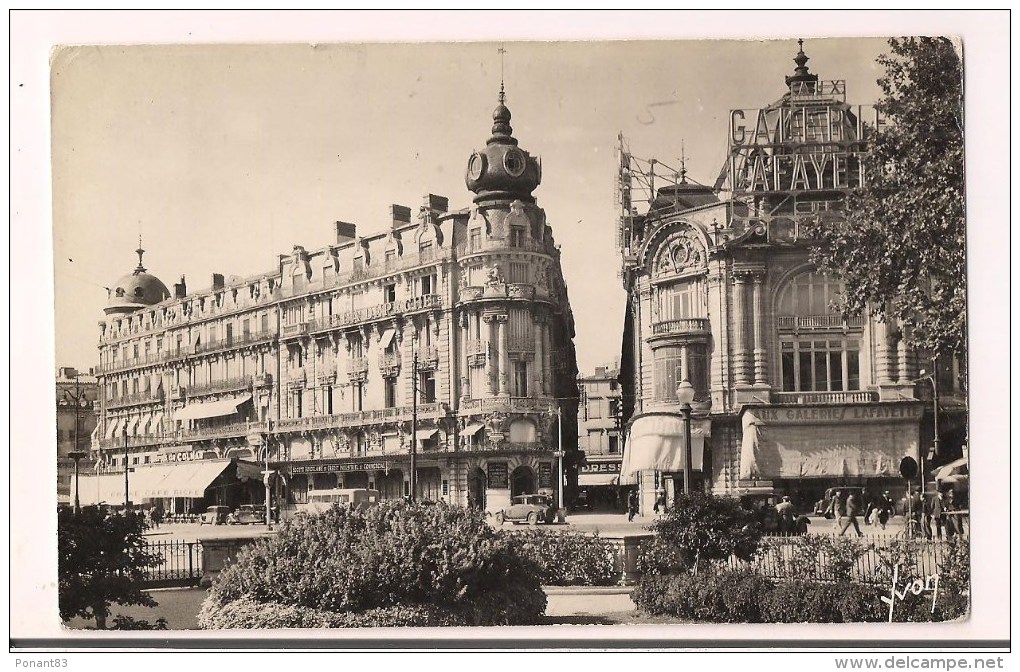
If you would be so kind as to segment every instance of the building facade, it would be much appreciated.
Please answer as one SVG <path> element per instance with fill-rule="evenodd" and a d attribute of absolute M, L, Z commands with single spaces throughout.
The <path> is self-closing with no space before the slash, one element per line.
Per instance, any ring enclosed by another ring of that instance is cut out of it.
<path fill-rule="evenodd" d="M 211 289 L 189 293 L 182 278 L 171 293 L 141 265 L 115 285 L 99 334 L 99 430 L 95 446 L 100 472 L 186 464 L 230 460 L 242 466 L 223 499 L 211 491 L 161 486 L 148 490 L 143 476 L 136 496 L 176 510 L 211 503 L 262 503 L 262 481 L 244 465 L 263 464 L 284 476 L 273 485 L 288 504 L 304 503 L 309 491 L 341 487 L 378 489 L 385 500 L 409 496 L 411 450 L 416 453 L 416 497 L 498 510 L 518 493 L 554 492 L 560 487 L 557 420 L 564 417 L 564 436 L 574 437 L 577 399 L 573 320 L 552 231 L 531 193 L 541 182 L 541 162 L 517 145 L 501 91 L 489 141 L 469 158 L 465 183 L 473 195 L 473 206 L 451 212 L 447 198 L 429 194 L 413 216 L 410 207 L 392 205 L 386 230 L 362 236 L 353 223 L 336 222 L 334 243 L 315 249 L 296 246 L 270 271 L 247 279 L 213 275 Z M 576 441 L 565 446 L 568 478 L 572 478 Z"/>
<path fill-rule="evenodd" d="M 806 220 L 823 223 L 840 216 L 846 191 L 866 181 L 860 158 L 867 149 L 869 129 L 883 122 L 871 108 L 845 104 L 845 81 L 821 81 L 806 68 L 807 57 L 801 49 L 783 97 L 757 110 L 731 110 L 727 162 L 713 187 L 688 181 L 683 167 L 670 179 L 649 171 L 621 145 L 620 236 L 624 284 L 628 294 L 621 367 L 630 446 L 664 454 L 664 467 L 639 474 L 642 507 L 650 508 L 657 488 L 678 493 L 684 468 L 689 468 L 692 488 L 720 494 L 766 496 L 789 494 L 801 509 L 809 510 L 827 487 L 852 484 L 902 494 L 906 487 L 898 466 L 905 455 L 928 467 L 959 457 L 966 439 L 965 380 L 956 361 L 934 362 L 904 345 L 902 325 L 884 323 L 870 316 L 843 316 L 830 308 L 845 288 L 839 278 L 819 272 L 811 263 L 801 228 Z M 694 387 L 689 460 L 677 386 L 686 380 Z M 937 407 L 939 451 L 933 455 Z M 937 403 L 932 397 L 932 382 L 938 382 Z"/>
<path fill-rule="evenodd" d="M 618 510 L 621 500 L 619 478 L 623 454 L 622 421 L 622 391 L 619 379 L 619 366 L 614 365 L 596 367 L 593 374 L 579 375 L 578 382 L 580 401 L 578 412 L 578 448 L 583 458 L 578 469 L 577 482 L 578 490 L 586 490 L 587 504 L 597 510 Z"/>
<path fill-rule="evenodd" d="M 88 452 L 91 441 L 91 436 L 97 425 L 96 402 L 98 394 L 96 378 L 90 374 L 84 374 L 71 367 L 60 367 L 57 372 L 56 383 L 57 474 L 57 495 L 59 504 L 73 504 L 72 485 L 75 463 L 69 455 L 73 452 Z M 91 466 L 88 461 L 79 463 L 79 468 Z"/>

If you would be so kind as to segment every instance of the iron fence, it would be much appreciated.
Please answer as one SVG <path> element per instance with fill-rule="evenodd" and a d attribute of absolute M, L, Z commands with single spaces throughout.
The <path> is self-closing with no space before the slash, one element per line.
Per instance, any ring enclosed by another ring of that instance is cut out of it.
<path fill-rule="evenodd" d="M 948 541 L 921 539 L 907 540 L 894 537 L 867 535 L 859 538 L 819 541 L 827 538 L 814 535 L 800 536 L 769 535 L 765 537 L 754 559 L 748 563 L 731 556 L 727 565 L 732 568 L 751 569 L 771 579 L 803 579 L 825 581 L 835 581 L 849 577 L 850 581 L 867 584 L 888 584 L 893 574 L 893 565 L 900 564 L 900 576 L 908 569 L 916 576 L 932 576 L 941 573 L 948 553 Z"/>
<path fill-rule="evenodd" d="M 147 588 L 181 586 L 198 586 L 202 575 L 202 550 L 200 542 L 190 542 L 179 540 L 167 540 L 153 541 L 147 542 L 147 552 L 161 556 L 161 563 L 146 570 L 146 577 L 143 585 Z"/>

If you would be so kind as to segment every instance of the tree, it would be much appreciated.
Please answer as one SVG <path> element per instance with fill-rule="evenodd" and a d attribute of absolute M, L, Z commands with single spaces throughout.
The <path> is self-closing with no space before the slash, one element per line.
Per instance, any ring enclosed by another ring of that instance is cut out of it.
<path fill-rule="evenodd" d="M 878 58 L 886 73 L 878 82 L 884 94 L 876 107 L 888 123 L 873 131 L 864 163 L 868 185 L 848 195 L 844 221 L 815 223 L 808 232 L 818 245 L 813 247 L 813 262 L 839 275 L 847 284 L 842 309 L 849 314 L 873 313 L 888 322 L 900 322 L 907 327 L 902 334 L 908 345 L 936 354 L 956 353 L 965 362 L 967 326 L 964 196 L 962 63 L 949 38 L 913 37 L 889 40 L 891 53 Z"/>
<path fill-rule="evenodd" d="M 97 629 L 105 629 L 112 604 L 156 606 L 157 602 L 140 588 L 145 568 L 157 566 L 163 561 L 160 555 L 148 553 L 143 535 L 146 525 L 143 515 L 130 512 L 120 515 L 105 516 L 98 506 L 86 506 L 78 514 L 69 508 L 58 509 L 58 596 L 60 617 L 65 622 L 74 617 L 94 618 Z"/>
<path fill-rule="evenodd" d="M 651 565 L 658 565 L 658 571 L 669 573 L 684 567 L 691 568 L 696 574 L 704 561 L 726 561 L 732 555 L 746 561 L 752 559 L 757 550 L 762 534 L 755 514 L 743 508 L 737 499 L 694 492 L 690 495 L 681 495 L 666 515 L 650 526 L 655 535 L 655 542 L 649 550 L 661 554 L 659 559 L 645 559 Z"/>

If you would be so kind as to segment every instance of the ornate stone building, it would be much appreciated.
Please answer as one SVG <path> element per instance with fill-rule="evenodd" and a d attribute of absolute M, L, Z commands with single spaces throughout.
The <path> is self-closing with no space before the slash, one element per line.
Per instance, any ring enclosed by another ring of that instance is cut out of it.
<path fill-rule="evenodd" d="M 562 411 L 564 436 L 574 438 L 577 397 L 572 315 L 551 229 L 532 194 L 541 182 L 541 162 L 517 146 L 501 91 L 490 138 L 468 161 L 466 184 L 474 195 L 471 208 L 451 212 L 446 198 L 429 194 L 412 219 L 412 209 L 394 204 L 386 231 L 361 236 L 353 223 L 337 222 L 335 243 L 314 250 L 296 246 L 269 272 L 245 279 L 214 274 L 210 289 L 188 293 L 183 277 L 171 293 L 141 265 L 112 289 L 107 321 L 100 323 L 100 426 L 95 444 L 102 471 L 158 465 L 169 475 L 153 487 L 144 475 L 132 500 L 162 499 L 169 509 L 186 509 L 209 503 L 260 503 L 262 482 L 246 465 L 266 460 L 285 477 L 275 485 L 290 504 L 304 502 L 310 489 L 374 487 L 388 500 L 409 495 L 410 449 L 416 449 L 417 497 L 498 509 L 514 494 L 557 490 L 557 416 Z M 227 471 L 206 470 L 189 485 L 176 483 L 185 472 L 167 466 L 202 462 L 239 464 L 238 479 L 215 492 L 207 487 Z M 575 441 L 567 442 L 567 475 L 571 480 Z"/>
<path fill-rule="evenodd" d="M 58 503 L 73 505 L 73 489 L 74 460 L 68 456 L 71 452 L 89 451 L 90 437 L 97 425 L 97 417 L 95 406 L 97 395 L 97 383 L 95 377 L 90 374 L 81 373 L 71 367 L 61 367 L 58 371 L 56 381 L 57 474 L 57 487 Z M 91 466 L 86 460 L 79 463 L 79 469 Z"/>
<path fill-rule="evenodd" d="M 955 362 L 941 361 L 937 370 L 940 452 L 933 455 L 932 362 L 905 346 L 900 325 L 886 324 L 868 316 L 848 317 L 832 311 L 832 302 L 846 289 L 838 278 L 821 273 L 810 263 L 808 244 L 801 232 L 802 223 L 840 217 L 845 192 L 865 179 L 858 159 L 867 149 L 869 127 L 882 122 L 871 109 L 845 104 L 845 81 L 821 81 L 807 69 L 807 57 L 801 49 L 794 74 L 786 78 L 787 92 L 778 101 L 757 110 L 731 110 L 728 160 L 712 188 L 688 181 L 683 167 L 656 190 L 656 175 L 621 147 L 621 246 L 624 283 L 628 296 L 621 367 L 630 445 L 659 454 L 665 467 L 642 472 L 638 477 L 643 506 L 650 510 L 656 489 L 680 492 L 686 444 L 676 387 L 686 379 L 694 388 L 691 427 L 691 487 L 734 495 L 791 495 L 799 506 L 808 510 L 828 486 L 852 484 L 903 493 L 905 487 L 898 468 L 904 456 L 943 463 L 961 455 L 966 429 L 965 383 Z M 638 213 L 639 186 L 649 187 L 647 211 Z"/>

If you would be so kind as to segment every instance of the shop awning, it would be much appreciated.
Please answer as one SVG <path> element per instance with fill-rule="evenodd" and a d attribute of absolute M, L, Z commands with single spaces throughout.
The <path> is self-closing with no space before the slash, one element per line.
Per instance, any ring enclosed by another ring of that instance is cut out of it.
<path fill-rule="evenodd" d="M 247 394 L 240 397 L 212 402 L 191 404 L 177 411 L 174 419 L 178 421 L 218 417 L 229 415 L 233 414 L 237 412 L 237 407 L 251 399 L 251 395 Z"/>
<path fill-rule="evenodd" d="M 132 418 L 128 422 L 127 429 L 126 433 L 130 436 L 137 436 L 137 430 L 141 416 L 137 416 Z"/>
<path fill-rule="evenodd" d="M 154 420 L 153 414 L 147 414 L 142 417 L 137 430 L 139 435 L 144 436 L 151 434 L 151 426 Z"/>
<path fill-rule="evenodd" d="M 646 471 L 683 472 L 686 449 L 684 419 L 679 414 L 655 412 L 636 416 L 631 422 L 625 446 L 619 484 L 633 484 L 637 482 L 637 472 Z M 700 471 L 703 467 L 704 437 L 709 433 L 708 421 L 692 420 L 691 435 L 691 449 L 692 471 Z"/>
<path fill-rule="evenodd" d="M 766 421 L 765 414 L 747 408 L 742 417 L 743 431 L 739 477 L 744 480 L 785 478 L 856 477 L 899 477 L 899 463 L 904 456 L 918 456 L 918 422 L 888 421 L 813 423 Z"/>
<path fill-rule="evenodd" d="M 949 463 L 943 466 L 935 473 L 935 481 L 952 481 L 966 479 L 969 475 L 969 459 L 965 457 Z"/>
<path fill-rule="evenodd" d="M 424 430 L 418 430 L 416 434 L 416 440 L 421 441 L 428 440 L 432 438 L 438 433 L 438 429 L 426 429 Z"/>
<path fill-rule="evenodd" d="M 106 438 L 111 438 L 117 435 L 120 426 L 122 421 L 121 419 L 116 419 L 108 425 L 106 434 Z"/>
<path fill-rule="evenodd" d="M 394 337 L 395 333 L 393 329 L 387 329 L 382 333 L 380 340 L 380 349 L 384 350 L 390 346 Z"/>
<path fill-rule="evenodd" d="M 484 426 L 482 423 L 470 423 L 462 429 L 459 433 L 461 437 L 472 437 L 478 433 Z"/>
<path fill-rule="evenodd" d="M 578 486 L 597 486 L 616 485 L 619 481 L 619 475 L 610 473 L 583 473 L 578 475 Z"/>

